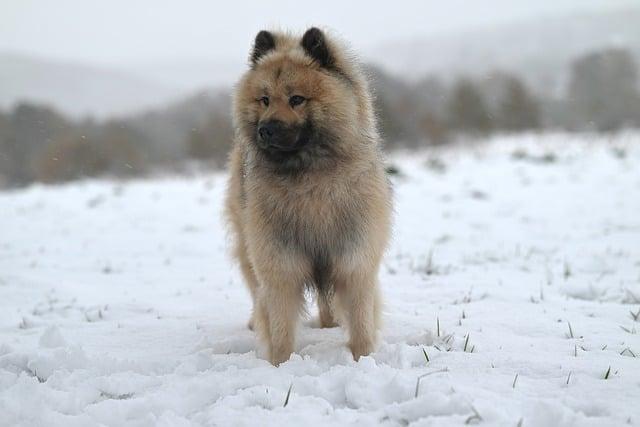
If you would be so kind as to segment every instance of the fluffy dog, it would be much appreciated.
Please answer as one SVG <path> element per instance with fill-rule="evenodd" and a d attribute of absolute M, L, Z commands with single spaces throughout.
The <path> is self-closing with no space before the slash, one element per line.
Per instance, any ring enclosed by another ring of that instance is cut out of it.
<path fill-rule="evenodd" d="M 306 286 L 317 291 L 321 327 L 336 327 L 336 320 L 348 329 L 350 350 L 356 360 L 374 350 L 381 308 L 377 277 L 380 263 L 390 235 L 391 194 L 380 150 L 380 140 L 367 81 L 358 64 L 345 48 L 317 28 L 309 28 L 301 38 L 285 33 L 262 31 L 257 34 L 250 56 L 250 66 L 237 85 L 234 97 L 235 140 L 229 163 L 230 175 L 226 200 L 226 214 L 234 239 L 234 252 L 252 296 L 254 309 L 249 324 L 267 345 L 269 361 L 277 365 L 288 359 L 294 348 L 296 325 L 304 308 Z"/>

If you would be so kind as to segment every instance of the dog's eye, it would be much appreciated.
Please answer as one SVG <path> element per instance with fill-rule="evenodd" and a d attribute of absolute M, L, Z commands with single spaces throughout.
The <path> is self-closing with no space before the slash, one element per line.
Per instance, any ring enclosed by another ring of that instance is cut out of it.
<path fill-rule="evenodd" d="M 268 107 L 269 105 L 269 97 L 265 96 L 264 96 L 259 99 L 259 100 L 263 105 Z"/>
<path fill-rule="evenodd" d="M 294 95 L 290 97 L 289 102 L 290 106 L 293 107 L 297 106 L 303 103 L 306 99 L 302 96 L 296 95 Z"/>

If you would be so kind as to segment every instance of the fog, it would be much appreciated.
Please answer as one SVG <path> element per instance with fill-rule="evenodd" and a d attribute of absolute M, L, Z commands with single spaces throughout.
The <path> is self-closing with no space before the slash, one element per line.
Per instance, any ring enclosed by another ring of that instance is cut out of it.
<path fill-rule="evenodd" d="M 147 0 L 134 1 L 116 0 L 105 2 L 89 2 L 81 0 L 61 0 L 53 2 L 9 0 L 0 4 L 0 50 L 10 50 L 77 62 L 115 66 L 181 59 L 198 60 L 243 60 L 253 36 L 259 29 L 279 27 L 301 31 L 310 24 L 331 28 L 348 40 L 358 49 L 368 49 L 385 41 L 410 39 L 494 26 L 525 19 L 589 12 L 607 11 L 637 5 L 636 0 L 494 0 L 478 2 L 429 0 L 394 1 L 392 5 L 388 2 L 326 0 L 312 3 L 282 0 L 263 2 L 226 2 L 194 1 L 170 2 Z"/>
<path fill-rule="evenodd" d="M 330 0 L 314 4 L 280 0 L 253 3 L 196 1 L 174 2 L 112 0 L 106 3 L 71 0 L 48 2 L 27 0 L 0 3 L 0 188 L 39 182 L 56 182 L 108 174 L 122 176 L 183 171 L 195 162 L 222 168 L 232 139 L 229 97 L 234 83 L 246 67 L 248 54 L 255 34 L 262 29 L 282 29 L 301 33 L 313 24 L 347 41 L 362 59 L 374 91 L 380 130 L 384 136 L 386 149 L 416 149 L 455 142 L 460 136 L 481 138 L 498 133 L 569 131 L 615 132 L 640 126 L 640 91 L 638 87 L 638 65 L 640 57 L 640 7 L 636 0 L 448 1 L 353 2 Z"/>

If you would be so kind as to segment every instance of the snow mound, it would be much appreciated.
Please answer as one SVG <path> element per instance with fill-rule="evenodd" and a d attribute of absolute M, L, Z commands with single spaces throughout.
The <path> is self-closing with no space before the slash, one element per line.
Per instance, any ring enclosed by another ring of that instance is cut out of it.
<path fill-rule="evenodd" d="M 512 425 L 577 426 L 632 425 L 640 424 L 640 368 L 640 244 L 640 135 L 624 133 L 611 137 L 566 134 L 503 136 L 473 144 L 435 148 L 423 153 L 398 153 L 390 159 L 399 172 L 393 178 L 396 214 L 393 239 L 379 276 L 384 296 L 384 325 L 376 352 L 354 363 L 346 346 L 346 334 L 339 328 L 319 329 L 307 318 L 299 326 L 296 353 L 277 369 L 262 359 L 264 352 L 246 326 L 251 304 L 236 267 L 232 267 L 220 212 L 226 178 L 224 174 L 122 182 L 88 181 L 53 187 L 40 185 L 0 194 L 3 215 L 0 248 L 0 425 L 54 426 L 323 425 Z"/>

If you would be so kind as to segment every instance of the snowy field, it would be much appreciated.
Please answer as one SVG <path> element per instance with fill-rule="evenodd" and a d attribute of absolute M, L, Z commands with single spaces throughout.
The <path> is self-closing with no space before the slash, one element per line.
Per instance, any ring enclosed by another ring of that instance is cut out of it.
<path fill-rule="evenodd" d="M 377 352 L 355 364 L 346 346 L 342 329 L 315 329 L 315 308 L 299 330 L 296 353 L 278 369 L 263 360 L 252 333 L 246 327 L 251 303 L 236 267 L 230 262 L 220 209 L 225 182 L 224 174 L 121 182 L 94 181 L 0 193 L 0 425 L 66 426 L 301 425 L 412 425 L 595 426 L 640 425 L 640 229 L 640 135 L 629 133 L 613 137 L 556 135 L 503 137 L 465 148 L 459 146 L 417 154 L 398 154 L 390 160 L 400 171 L 394 178 L 396 216 L 393 241 L 380 274 L 385 301 L 384 326 Z"/>

